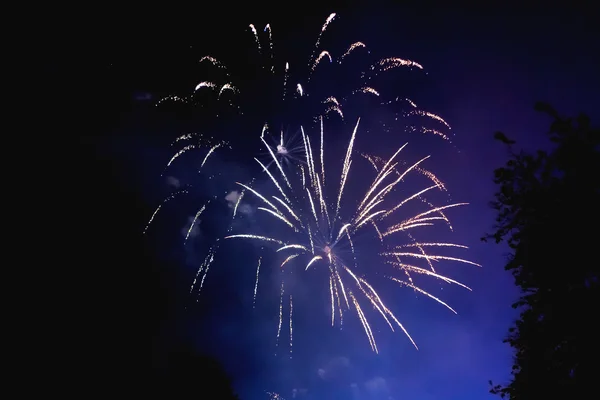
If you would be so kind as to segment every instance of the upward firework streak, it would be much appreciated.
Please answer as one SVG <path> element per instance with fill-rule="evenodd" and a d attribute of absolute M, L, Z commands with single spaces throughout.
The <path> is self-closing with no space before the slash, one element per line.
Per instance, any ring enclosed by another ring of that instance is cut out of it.
<path fill-rule="evenodd" d="M 331 87 L 324 88 L 322 83 L 311 84 L 311 80 L 322 64 L 328 64 L 336 68 L 340 68 L 353 58 L 359 60 L 369 54 L 366 44 L 360 41 L 351 44 L 343 50 L 339 56 L 334 55 L 331 51 L 321 48 L 321 42 L 330 25 L 338 18 L 333 12 L 326 19 L 319 32 L 306 68 L 302 66 L 296 68 L 287 60 L 279 60 L 275 55 L 273 44 L 273 27 L 269 24 L 259 31 L 253 23 L 249 25 L 248 30 L 253 36 L 257 53 L 263 60 L 260 70 L 267 74 L 256 75 L 255 79 L 261 79 L 260 92 L 242 90 L 243 82 L 238 85 L 234 84 L 235 78 L 221 61 L 211 56 L 203 56 L 199 62 L 212 66 L 215 73 L 211 79 L 201 79 L 187 95 L 168 95 L 157 102 L 156 106 L 167 103 L 184 103 L 204 107 L 208 101 L 216 100 L 221 104 L 243 114 L 244 108 L 241 104 L 245 102 L 252 104 L 265 102 L 265 94 L 270 92 L 269 88 L 274 87 L 278 88 L 273 97 L 276 101 L 285 104 L 309 96 L 319 107 L 316 115 L 309 115 L 316 121 L 321 117 L 328 117 L 332 115 L 344 119 L 345 115 L 344 110 L 347 103 L 356 95 L 382 98 L 381 91 L 373 87 L 374 79 L 382 73 L 393 69 L 404 68 L 415 70 L 423 70 L 423 66 L 417 62 L 399 57 L 389 57 L 381 59 L 369 65 L 361 72 L 356 74 L 353 90 L 347 90 L 349 82 L 339 88 Z M 416 104 L 409 99 L 396 98 L 395 100 L 380 101 L 380 105 L 389 105 L 396 102 L 406 106 L 406 111 L 394 114 L 396 118 L 423 117 L 444 125 L 449 129 L 445 121 L 436 114 L 416 108 Z M 435 129 L 417 129 L 411 124 L 405 124 L 409 131 L 434 134 L 448 141 L 447 136 Z M 214 96 L 199 96 L 206 91 L 213 92 Z M 311 107 L 299 107 L 295 110 L 309 110 L 314 111 Z M 264 107 L 265 112 L 269 112 L 273 107 Z M 265 115 L 265 121 L 270 119 L 273 115 Z M 388 126 L 384 123 L 384 130 L 389 130 Z M 275 84 L 270 84 L 274 78 Z M 322 96 L 324 90 L 327 94 Z"/>
<path fill-rule="evenodd" d="M 461 258 L 429 253 L 432 248 L 466 248 L 461 245 L 450 243 L 428 243 L 415 241 L 410 233 L 416 228 L 430 226 L 439 221 L 450 223 L 443 211 L 467 204 L 459 203 L 440 206 L 434 206 L 422 198 L 425 193 L 434 189 L 445 190 L 444 186 L 435 175 L 420 166 L 429 156 L 400 170 L 398 156 L 407 144 L 398 149 L 388 161 L 366 156 L 378 172 L 357 206 L 350 215 L 343 213 L 344 191 L 349 179 L 358 127 L 358 121 L 352 133 L 343 163 L 335 197 L 330 200 L 325 189 L 325 170 L 323 140 L 320 148 L 313 149 L 310 139 L 302 129 L 305 163 L 297 174 L 291 174 L 282 167 L 273 151 L 268 149 L 277 167 L 278 180 L 258 159 L 278 195 L 262 194 L 249 185 L 237 183 L 243 188 L 258 198 L 265 206 L 256 208 L 286 227 L 291 235 L 280 237 L 269 237 L 251 233 L 230 234 L 226 239 L 241 238 L 256 240 L 278 245 L 275 251 L 284 254 L 280 268 L 293 268 L 297 260 L 302 260 L 302 270 L 308 274 L 321 267 L 328 271 L 331 302 L 332 326 L 338 316 L 341 324 L 344 311 L 354 309 L 364 329 L 372 350 L 378 352 L 377 344 L 360 299 L 364 297 L 381 316 L 393 331 L 397 328 L 403 331 L 416 348 L 415 342 L 372 285 L 368 282 L 359 266 L 350 266 L 342 256 L 344 246 L 349 246 L 353 257 L 355 248 L 353 241 L 358 232 L 369 227 L 377 234 L 385 250 L 380 252 L 381 264 L 392 266 L 386 278 L 431 298 L 456 313 L 448 304 L 415 284 L 411 275 L 421 274 L 470 289 L 462 283 L 437 273 L 432 263 L 444 260 L 476 265 L 480 265 Z M 429 179 L 433 184 L 399 201 L 390 195 L 409 173 L 420 173 Z M 415 199 L 420 199 L 429 207 L 415 215 L 391 224 L 392 219 L 404 205 Z M 283 303 L 285 292 L 285 282 L 283 280 L 280 293 L 279 320 L 277 335 L 279 339 L 284 316 Z M 403 245 L 394 245 L 386 241 L 400 232 L 405 232 L 412 241 Z M 429 268 L 420 267 L 414 264 L 420 259 L 428 263 Z M 291 334 L 292 299 L 290 295 L 290 340 Z M 395 272 L 403 272 L 403 280 Z M 261 138 L 265 144 L 263 131 Z M 370 270 L 376 267 L 370 264 Z"/>

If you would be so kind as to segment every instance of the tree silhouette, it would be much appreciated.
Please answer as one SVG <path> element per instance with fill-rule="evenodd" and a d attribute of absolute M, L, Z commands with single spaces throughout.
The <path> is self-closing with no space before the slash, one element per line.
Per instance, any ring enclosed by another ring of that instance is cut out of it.
<path fill-rule="evenodd" d="M 154 389 L 165 398 L 186 398 L 190 396 L 201 399 L 206 398 L 218 400 L 239 400 L 233 389 L 229 378 L 217 360 L 211 357 L 197 353 L 190 347 L 183 346 L 170 353 L 165 367 L 154 371 Z"/>
<path fill-rule="evenodd" d="M 500 132 L 494 136 L 508 146 L 511 157 L 505 166 L 495 170 L 495 183 L 500 187 L 491 206 L 497 211 L 495 232 L 486 236 L 481 240 L 493 239 L 498 243 L 506 240 L 511 250 L 505 269 L 512 273 L 515 283 L 521 289 L 521 297 L 513 306 L 522 312 L 505 340 L 515 351 L 511 380 L 506 386 L 492 384 L 491 392 L 512 400 L 541 398 L 548 396 L 571 398 L 590 396 L 597 380 L 595 372 L 599 353 L 600 325 L 597 321 L 599 293 L 598 276 L 600 265 L 595 253 L 600 245 L 598 230 L 600 226 L 600 130 L 591 128 L 589 117 L 582 115 L 575 119 L 561 117 L 549 105 L 537 104 L 536 109 L 553 117 L 548 139 L 554 144 L 552 150 L 532 153 L 514 151 L 514 142 Z"/>

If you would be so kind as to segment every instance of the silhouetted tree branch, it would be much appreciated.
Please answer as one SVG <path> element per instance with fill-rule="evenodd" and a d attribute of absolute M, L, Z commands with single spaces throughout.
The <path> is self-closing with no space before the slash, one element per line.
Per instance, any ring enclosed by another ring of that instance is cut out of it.
<path fill-rule="evenodd" d="M 482 240 L 506 241 L 512 251 L 505 269 L 511 272 L 522 296 L 512 307 L 521 309 L 520 317 L 510 329 L 506 341 L 515 351 L 512 379 L 507 385 L 492 385 L 491 392 L 510 399 L 534 399 L 546 396 L 573 398 L 590 395 L 595 385 L 600 333 L 600 324 L 596 322 L 599 300 L 598 274 L 600 266 L 594 251 L 600 245 L 598 230 L 600 223 L 600 130 L 591 128 L 589 117 L 582 115 L 577 118 L 562 118 L 550 105 L 539 103 L 535 108 L 553 118 L 548 137 L 555 147 L 549 152 L 541 150 L 534 154 L 513 151 L 515 142 L 498 132 L 494 137 L 508 146 L 511 157 L 505 166 L 495 170 L 494 182 L 500 187 L 491 206 L 497 211 L 495 232 L 485 236 Z"/>

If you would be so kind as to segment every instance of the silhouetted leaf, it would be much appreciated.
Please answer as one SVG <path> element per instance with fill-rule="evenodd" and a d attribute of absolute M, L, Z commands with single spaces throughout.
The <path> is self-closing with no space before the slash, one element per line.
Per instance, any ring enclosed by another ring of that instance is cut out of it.
<path fill-rule="evenodd" d="M 507 138 L 504 133 L 497 131 L 494 135 L 494 139 L 498 140 L 504 143 L 504 144 L 511 145 L 515 143 L 517 143 L 516 142 Z"/>
<path fill-rule="evenodd" d="M 553 107 L 548 104 L 544 102 L 537 102 L 534 107 L 536 111 L 541 112 L 547 113 L 547 114 L 556 119 L 559 119 L 558 113 L 556 111 Z"/>

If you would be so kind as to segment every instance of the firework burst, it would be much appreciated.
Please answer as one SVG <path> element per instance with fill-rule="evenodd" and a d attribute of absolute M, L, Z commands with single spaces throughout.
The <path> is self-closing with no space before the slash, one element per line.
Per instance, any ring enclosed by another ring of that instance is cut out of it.
<path fill-rule="evenodd" d="M 421 274 L 470 289 L 462 283 L 436 272 L 433 263 L 444 260 L 479 265 L 461 258 L 432 253 L 432 249 L 466 248 L 462 245 L 442 242 L 421 242 L 414 239 L 412 232 L 418 228 L 431 227 L 437 222 L 450 223 L 444 211 L 467 203 L 458 203 L 435 206 L 424 199 L 427 192 L 446 189 L 443 183 L 421 165 L 430 157 L 425 157 L 413 164 L 401 164 L 400 155 L 406 144 L 400 147 L 387 161 L 366 155 L 375 170 L 374 179 L 364 189 L 364 195 L 356 205 L 351 200 L 345 204 L 345 191 L 351 178 L 350 171 L 354 161 L 355 143 L 359 121 L 353 130 L 342 165 L 340 178 L 328 176 L 326 185 L 326 170 L 324 140 L 318 140 L 316 146 L 301 127 L 302 141 L 304 145 L 304 162 L 291 170 L 285 170 L 264 139 L 265 132 L 261 132 L 261 140 L 268 149 L 276 166 L 271 173 L 260 160 L 256 160 L 273 186 L 273 194 L 265 194 L 250 185 L 237 182 L 240 188 L 255 197 L 262 204 L 255 209 L 288 229 L 286 234 L 268 236 L 252 232 L 235 233 L 224 237 L 228 239 L 250 239 L 273 245 L 275 252 L 281 254 L 280 270 L 296 268 L 312 277 L 321 276 L 312 272 L 317 269 L 326 270 L 329 284 L 331 307 L 331 324 L 342 323 L 345 311 L 353 310 L 358 316 L 373 351 L 378 352 L 377 344 L 363 305 L 365 301 L 375 309 L 392 330 L 400 329 L 416 348 L 416 343 L 396 316 L 384 302 L 382 297 L 368 280 L 368 271 L 384 272 L 389 280 L 409 288 L 434 300 L 455 312 L 448 304 L 420 287 L 413 281 L 413 275 Z M 370 260 L 370 267 L 367 271 L 356 262 L 355 241 L 359 233 L 367 230 L 377 237 L 382 249 L 377 260 Z M 399 200 L 394 194 L 408 175 L 417 173 L 427 177 L 430 184 Z M 281 285 L 277 338 L 279 339 L 284 318 L 283 303 L 288 297 L 290 304 L 290 340 L 292 329 L 292 296 L 287 296 L 284 279 Z M 407 203 L 419 200 L 426 207 L 410 217 L 396 219 Z M 374 267 L 373 263 L 390 266 L 389 270 Z M 402 232 L 408 238 L 408 242 L 397 239 Z M 427 267 L 419 266 L 417 261 L 425 261 Z M 336 187 L 334 194 L 325 187 Z M 350 249 L 350 258 L 344 248 Z M 325 136 L 322 129 L 319 137 Z"/>
<path fill-rule="evenodd" d="M 277 268 L 282 271 L 297 270 L 314 280 L 324 276 L 328 283 L 332 325 L 343 323 L 344 316 L 349 310 L 358 317 L 373 351 L 379 351 L 368 317 L 369 308 L 374 309 L 393 331 L 400 329 L 416 348 L 415 342 L 375 288 L 371 274 L 376 272 L 390 281 L 431 298 L 455 312 L 449 305 L 417 285 L 412 277 L 424 275 L 471 290 L 463 284 L 437 272 L 433 265 L 441 261 L 477 264 L 461 258 L 440 254 L 434 250 L 465 248 L 460 244 L 416 240 L 413 233 L 441 223 L 451 227 L 446 211 L 466 203 L 447 204 L 438 206 L 427 200 L 426 195 L 435 191 L 446 191 L 445 184 L 423 166 L 428 156 L 412 164 L 403 160 L 404 144 L 388 159 L 358 152 L 355 144 L 359 123 L 355 124 L 339 171 L 328 166 L 325 159 L 324 121 L 333 116 L 347 122 L 353 114 L 351 100 L 365 97 L 382 106 L 402 105 L 402 112 L 393 114 L 394 119 L 407 119 L 400 131 L 430 134 L 447 140 L 450 127 L 440 116 L 421 109 L 410 99 L 397 97 L 389 99 L 384 89 L 374 88 L 377 75 L 400 67 L 418 71 L 424 68 L 415 61 L 398 58 L 385 58 L 360 68 L 353 89 L 337 90 L 318 77 L 324 63 L 339 69 L 369 54 L 364 42 L 354 42 L 339 53 L 321 48 L 324 35 L 337 15 L 331 14 L 321 28 L 307 65 L 299 64 L 296 70 L 287 62 L 279 62 L 273 50 L 273 30 L 268 23 L 263 30 L 248 26 L 257 52 L 263 62 L 251 84 L 236 78 L 237 73 L 212 56 L 203 56 L 199 62 L 212 68 L 214 76 L 201 77 L 187 94 L 164 97 L 156 106 L 173 103 L 202 107 L 212 102 L 219 105 L 210 111 L 215 116 L 249 116 L 264 123 L 259 142 L 264 149 L 263 157 L 254 158 L 272 189 L 264 191 L 254 184 L 258 180 L 236 182 L 237 190 L 229 193 L 234 222 L 239 218 L 246 201 L 253 198 L 261 203 L 255 210 L 288 231 L 271 235 L 253 231 L 237 232 L 233 223 L 229 226 L 227 239 L 248 239 L 263 242 L 281 258 Z M 224 142 L 215 142 L 194 134 L 180 136 L 174 143 L 179 148 L 167 164 L 169 168 L 188 152 L 200 151 L 201 157 L 196 168 L 202 175 L 216 153 L 230 146 Z M 279 290 L 279 321 L 277 329 L 277 346 L 282 330 L 289 329 L 289 353 L 291 358 L 294 307 L 299 307 L 283 278 Z M 347 200 L 348 185 L 356 183 L 349 171 L 355 170 L 357 160 L 366 160 L 372 167 L 373 178 L 367 186 L 362 185 L 363 197 L 357 202 Z M 366 235 L 375 238 L 380 248 L 367 270 L 357 259 L 357 247 L 365 246 L 359 241 Z M 217 241 L 209 250 L 198 270 L 190 290 L 201 289 L 221 241 Z M 413 193 L 398 198 L 406 177 L 415 174 L 425 177 L 429 183 Z M 209 207 L 217 201 L 215 197 L 199 204 L 185 236 L 186 241 Z M 256 264 L 253 305 L 256 301 L 261 271 L 270 268 L 261 257 Z M 163 205 L 186 190 L 180 190 L 167 198 L 155 211 L 144 230 L 144 234 Z M 438 128 L 422 127 L 414 118 L 429 119 Z M 310 131 L 319 130 L 319 136 L 307 135 L 301 126 L 309 126 Z M 423 208 L 407 216 L 408 211 L 415 202 Z M 299 126 L 295 134 L 289 135 L 284 127 Z M 255 126 L 244 120 L 243 129 Z M 382 131 L 387 133 L 392 126 L 384 124 Z"/>
<path fill-rule="evenodd" d="M 432 134 L 449 141 L 448 135 L 435 128 L 421 128 L 414 118 L 429 119 L 435 124 L 441 124 L 450 129 L 446 122 L 438 115 L 418 108 L 412 100 L 398 97 L 393 93 L 389 93 L 383 88 L 376 87 L 379 76 L 397 69 L 406 69 L 418 72 L 423 70 L 423 66 L 415 61 L 398 57 L 389 57 L 373 60 L 366 44 L 360 41 L 354 42 L 335 51 L 322 48 L 326 34 L 331 30 L 330 26 L 339 18 L 333 12 L 326 19 L 320 30 L 307 62 L 297 61 L 295 66 L 285 59 L 281 59 L 274 50 L 274 32 L 271 24 L 266 24 L 263 30 L 250 23 L 246 33 L 251 36 L 257 61 L 246 65 L 239 54 L 225 54 L 223 58 L 233 58 L 229 65 L 210 55 L 201 57 L 199 63 L 206 66 L 204 73 L 185 93 L 163 97 L 155 105 L 162 106 L 173 103 L 202 108 L 217 117 L 225 117 L 229 120 L 235 115 L 257 119 L 277 128 L 292 125 L 308 125 L 332 117 L 344 120 L 355 113 L 348 110 L 364 109 L 364 96 L 370 104 L 395 109 L 384 114 L 393 116 L 394 123 L 383 119 L 377 122 L 381 131 L 388 132 L 392 129 Z M 293 59 L 302 59 L 295 51 L 280 52 Z M 253 79 L 244 79 L 249 75 Z"/>

